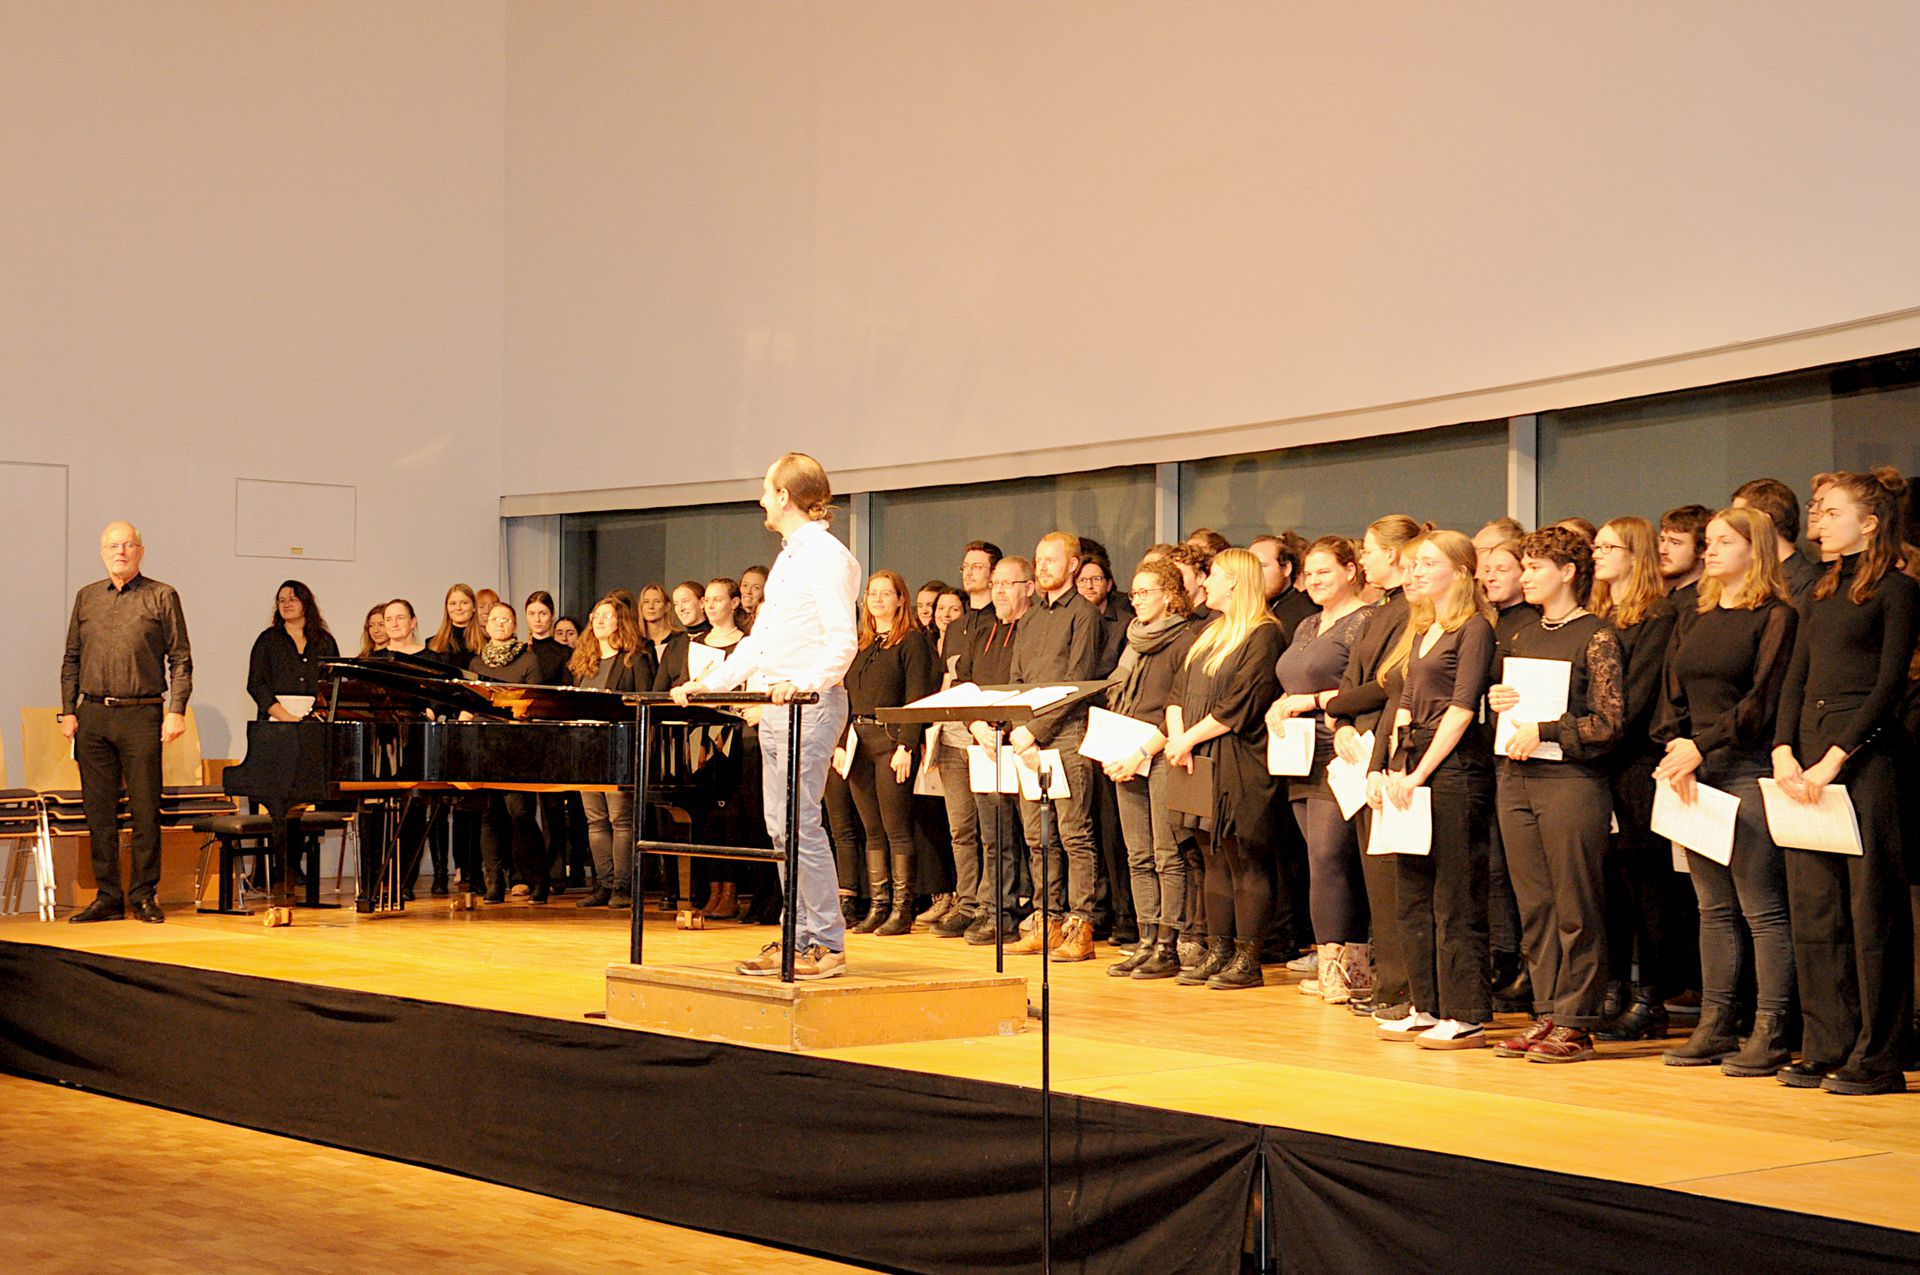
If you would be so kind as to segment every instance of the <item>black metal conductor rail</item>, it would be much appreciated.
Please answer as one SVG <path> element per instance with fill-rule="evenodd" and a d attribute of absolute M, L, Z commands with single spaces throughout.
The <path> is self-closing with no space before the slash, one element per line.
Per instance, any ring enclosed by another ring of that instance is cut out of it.
<path fill-rule="evenodd" d="M 785 705 L 788 715 L 787 784 L 785 850 L 668 842 L 648 838 L 646 824 L 652 751 L 649 746 L 653 727 L 664 721 L 698 723 L 715 721 L 714 709 L 760 705 L 776 711 L 780 707 L 768 692 L 703 692 L 689 695 L 684 707 L 675 702 L 670 692 L 645 692 L 625 697 L 636 709 L 634 796 L 635 860 L 632 875 L 635 898 L 631 921 L 630 958 L 632 965 L 643 965 L 644 913 L 639 890 L 643 853 L 784 863 L 783 902 L 781 926 L 781 982 L 793 983 L 798 909 L 798 828 L 801 764 L 801 716 L 804 705 L 818 703 L 819 695 L 812 692 L 795 694 Z"/>

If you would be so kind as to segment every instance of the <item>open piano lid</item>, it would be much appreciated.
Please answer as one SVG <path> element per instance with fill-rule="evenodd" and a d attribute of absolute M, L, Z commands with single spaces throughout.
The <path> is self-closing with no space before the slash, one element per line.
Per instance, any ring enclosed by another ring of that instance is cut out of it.
<path fill-rule="evenodd" d="M 324 715 L 355 719 L 396 720 L 416 718 L 428 708 L 443 716 L 465 712 L 484 719 L 512 720 L 611 722 L 629 719 L 632 713 L 619 693 L 593 689 L 500 683 L 457 676 L 447 665 L 413 656 L 395 654 L 379 660 L 341 659 L 322 662 L 324 679 L 318 688 L 316 711 Z"/>

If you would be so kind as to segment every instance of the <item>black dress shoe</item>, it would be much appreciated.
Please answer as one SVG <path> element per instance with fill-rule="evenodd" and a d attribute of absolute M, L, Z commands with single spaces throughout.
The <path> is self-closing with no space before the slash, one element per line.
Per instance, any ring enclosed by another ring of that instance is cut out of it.
<path fill-rule="evenodd" d="M 612 892 L 604 888 L 598 888 L 577 902 L 576 906 L 580 908 L 599 908 L 609 906 L 612 900 Z"/>
<path fill-rule="evenodd" d="M 154 898 L 150 896 L 133 902 L 132 907 L 133 914 L 138 920 L 148 923 L 162 923 L 166 920 L 164 914 Z"/>
<path fill-rule="evenodd" d="M 1831 1073 L 1838 1069 L 1840 1064 L 1815 1060 L 1803 1060 L 1784 1067 L 1777 1073 L 1777 1079 L 1785 1086 L 1800 1088 L 1820 1088 Z"/>
<path fill-rule="evenodd" d="M 1591 1033 L 1596 1040 L 1612 1042 L 1640 1041 L 1662 1039 L 1670 1035 L 1669 1016 L 1659 1003 L 1636 1000 L 1622 1015 Z"/>
<path fill-rule="evenodd" d="M 1906 1088 L 1903 1072 L 1895 1071 L 1877 1073 L 1853 1066 L 1844 1066 L 1827 1076 L 1821 1086 L 1826 1092 L 1845 1095 L 1866 1095 L 1904 1093 Z"/>
<path fill-rule="evenodd" d="M 97 897 L 85 907 L 68 918 L 70 923 L 88 923 L 124 919 L 125 911 L 122 903 Z"/>

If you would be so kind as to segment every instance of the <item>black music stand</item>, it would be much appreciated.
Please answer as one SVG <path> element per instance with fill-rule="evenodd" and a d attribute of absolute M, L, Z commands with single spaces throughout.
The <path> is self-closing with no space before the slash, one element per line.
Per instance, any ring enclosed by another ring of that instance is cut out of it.
<path fill-rule="evenodd" d="M 1030 721 L 1034 716 L 1078 705 L 1105 691 L 1105 681 L 1049 682 L 981 686 L 982 691 L 1022 693 L 1046 687 L 1072 687 L 1071 693 L 1048 703 L 1037 711 L 1028 704 L 963 705 L 924 707 L 924 701 L 899 707 L 875 709 L 875 719 L 883 724 L 982 721 L 994 727 L 995 814 L 994 899 L 996 973 L 1004 973 L 1004 917 L 1002 912 L 1004 841 L 999 824 L 1001 805 L 998 790 L 1005 736 L 1009 728 Z M 1046 796 L 1052 786 L 1052 773 L 1043 763 L 1038 773 L 1041 819 L 1040 878 L 1036 885 L 1042 981 L 1039 1016 L 1042 1032 L 1042 1075 L 1041 1079 L 1043 1272 L 1051 1272 L 1052 1208 L 1050 1042 L 1050 952 L 1045 944 L 1051 920 L 1048 904 L 1049 860 L 1045 842 L 1048 818 L 1053 816 L 1052 800 Z"/>
<path fill-rule="evenodd" d="M 652 727 L 663 722 L 718 723 L 734 720 L 713 710 L 758 704 L 777 709 L 769 692 L 703 692 L 690 695 L 688 706 L 677 705 L 669 692 L 643 692 L 623 697 L 636 708 L 634 814 L 635 830 L 630 960 L 635 966 L 643 964 L 644 901 L 641 896 L 641 855 L 648 853 L 782 863 L 786 867 L 781 928 L 781 982 L 793 983 L 798 903 L 798 802 L 800 794 L 802 706 L 819 702 L 818 693 L 798 693 L 788 702 L 789 742 L 787 765 L 786 852 L 770 848 L 723 846 L 660 841 L 647 838 L 645 825 L 650 777 L 650 735 Z"/>

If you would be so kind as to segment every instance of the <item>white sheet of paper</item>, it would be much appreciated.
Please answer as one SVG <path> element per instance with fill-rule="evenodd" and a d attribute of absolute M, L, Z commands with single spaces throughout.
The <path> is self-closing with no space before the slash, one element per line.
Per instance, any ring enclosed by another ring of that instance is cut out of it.
<path fill-rule="evenodd" d="M 1019 791 L 1018 780 L 1015 773 L 1019 768 L 1011 746 L 1001 745 L 998 775 L 989 751 L 978 744 L 968 745 L 969 773 L 969 787 L 972 792 L 983 794 L 995 793 L 1014 794 Z"/>
<path fill-rule="evenodd" d="M 1673 870 L 1679 873 L 1690 875 L 1690 869 L 1685 848 L 1675 843 L 1669 842 Z"/>
<path fill-rule="evenodd" d="M 844 780 L 849 776 L 853 760 L 858 748 L 858 737 L 850 724 L 846 735 L 838 749 L 838 760 L 834 767 Z"/>
<path fill-rule="evenodd" d="M 1015 696 L 1013 692 L 988 691 L 971 682 L 963 682 L 905 705 L 910 708 L 964 708 L 994 706 L 1009 703 Z"/>
<path fill-rule="evenodd" d="M 1138 750 L 1144 748 L 1159 732 L 1153 724 L 1093 706 L 1090 710 L 1085 736 L 1078 750 L 1081 756 L 1102 765 L 1130 757 Z M 1142 778 L 1149 773 L 1150 765 L 1139 770 Z"/>
<path fill-rule="evenodd" d="M 914 775 L 913 792 L 916 796 L 945 797 L 945 787 L 944 778 L 937 767 L 937 731 L 929 730 L 925 737 L 926 742 L 919 752 L 919 764 Z"/>
<path fill-rule="evenodd" d="M 1507 712 L 1498 715 L 1494 748 L 1496 755 L 1505 756 L 1508 744 L 1518 723 L 1536 723 L 1556 720 L 1567 711 L 1572 664 L 1567 661 L 1509 657 L 1505 663 L 1502 682 L 1519 692 L 1519 702 Z M 1563 760 L 1564 754 L 1559 744 L 1542 741 L 1529 760 Z"/>
<path fill-rule="evenodd" d="M 1374 815 L 1367 851 L 1369 855 L 1402 854 L 1423 856 L 1430 854 L 1432 833 L 1431 789 L 1420 787 L 1413 790 L 1413 801 L 1408 809 L 1402 810 L 1390 800 L 1383 800 L 1380 810 Z"/>
<path fill-rule="evenodd" d="M 1362 761 L 1350 765 L 1336 753 L 1329 763 L 1327 773 L 1328 783 L 1344 819 L 1350 820 L 1367 802 L 1367 768 L 1375 740 L 1374 732 L 1368 731 L 1357 738 Z"/>
<path fill-rule="evenodd" d="M 697 641 L 688 645 L 688 667 L 690 680 L 701 681 L 724 661 L 726 653 Z"/>
<path fill-rule="evenodd" d="M 1030 801 L 1041 800 L 1040 776 L 1043 771 L 1049 775 L 1050 783 L 1045 797 L 1055 800 L 1064 799 L 1072 796 L 1059 749 L 1044 749 L 1039 752 L 1039 770 L 1031 769 L 1023 763 L 1016 764 L 1015 769 L 1017 773 L 1021 797 Z"/>
<path fill-rule="evenodd" d="M 1031 688 L 1014 696 L 1008 703 L 1027 706 L 1036 713 L 1074 694 L 1076 687 L 1069 685 L 1050 685 Z"/>
<path fill-rule="evenodd" d="M 1670 782 L 1663 779 L 1657 783 L 1651 823 L 1653 832 L 1722 866 L 1730 865 L 1740 798 L 1704 784 L 1696 784 L 1697 798 L 1692 805 L 1682 802 Z"/>
<path fill-rule="evenodd" d="M 1864 854 L 1857 815 L 1844 785 L 1830 785 L 1823 791 L 1821 801 L 1815 806 L 1804 805 L 1788 796 L 1772 778 L 1763 778 L 1759 781 L 1770 831 L 1776 846 L 1854 855 Z"/>
<path fill-rule="evenodd" d="M 1276 776 L 1306 776 L 1311 770 L 1315 741 L 1315 723 L 1312 717 L 1295 716 L 1285 719 L 1279 732 L 1270 730 L 1267 761 L 1269 774 Z"/>

